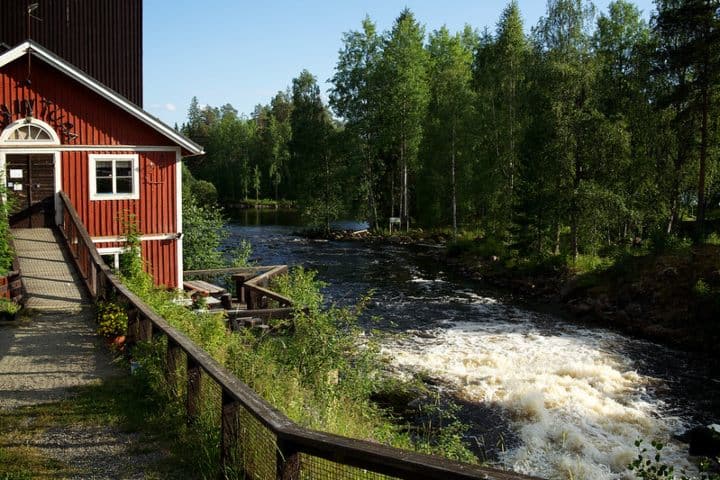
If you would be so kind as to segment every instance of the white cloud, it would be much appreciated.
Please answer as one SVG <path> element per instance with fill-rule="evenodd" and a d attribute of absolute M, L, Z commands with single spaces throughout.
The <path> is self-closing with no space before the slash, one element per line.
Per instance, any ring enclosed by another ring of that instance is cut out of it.
<path fill-rule="evenodd" d="M 166 104 L 152 103 L 154 104 L 150 104 L 149 108 L 153 110 L 162 110 L 170 112 L 174 112 L 178 109 L 174 103 L 164 103 Z"/>

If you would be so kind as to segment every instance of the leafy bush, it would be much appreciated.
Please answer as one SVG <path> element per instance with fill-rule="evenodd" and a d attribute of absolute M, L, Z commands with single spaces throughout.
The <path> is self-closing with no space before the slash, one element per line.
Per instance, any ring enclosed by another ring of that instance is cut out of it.
<path fill-rule="evenodd" d="M 11 197 L 6 196 L 6 189 L 3 172 L 0 172 L 0 199 L 4 196 L 6 200 L 0 200 L 0 275 L 5 275 L 12 267 L 12 263 L 14 256 L 14 252 L 11 246 L 10 239 L 11 236 L 9 222 L 9 214 L 12 208 Z"/>
<path fill-rule="evenodd" d="M 713 232 L 706 238 L 705 243 L 708 244 L 713 245 L 720 246 L 720 236 L 717 232 Z"/>
<path fill-rule="evenodd" d="M 709 285 L 702 279 L 698 279 L 693 288 L 693 292 L 696 296 L 701 297 L 706 297 L 711 293 L 711 289 Z"/>
<path fill-rule="evenodd" d="M 122 306 L 112 302 L 99 302 L 96 306 L 96 319 L 98 323 L 97 333 L 102 336 L 108 338 L 123 335 L 127 332 L 128 322 L 128 318 L 127 314 Z"/>
<path fill-rule="evenodd" d="M 20 305 L 10 300 L 4 298 L 0 298 L 0 312 L 5 312 L 11 315 L 13 315 L 20 311 L 21 307 Z"/>
<path fill-rule="evenodd" d="M 643 440 L 639 439 L 634 443 L 638 450 L 638 454 L 636 459 L 628 465 L 628 469 L 633 472 L 638 479 L 647 480 L 676 480 L 675 467 L 666 464 L 661 461 L 661 452 L 664 446 L 661 442 L 655 441 L 651 441 L 652 451 L 643 446 Z M 720 476 L 716 473 L 708 473 L 709 463 L 706 458 L 700 462 L 700 477 L 688 477 L 683 470 L 680 475 L 680 480 L 720 480 Z"/>

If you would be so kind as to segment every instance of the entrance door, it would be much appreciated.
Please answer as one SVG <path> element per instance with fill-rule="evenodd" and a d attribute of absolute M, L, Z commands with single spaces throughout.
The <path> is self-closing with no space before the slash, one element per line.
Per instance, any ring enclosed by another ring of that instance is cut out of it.
<path fill-rule="evenodd" d="M 54 199 L 55 189 L 54 166 L 54 154 L 32 154 L 28 155 L 14 154 L 7 154 L 5 178 L 8 196 L 12 203 L 9 221 L 11 228 L 28 228 L 49 227 L 54 225 Z"/>

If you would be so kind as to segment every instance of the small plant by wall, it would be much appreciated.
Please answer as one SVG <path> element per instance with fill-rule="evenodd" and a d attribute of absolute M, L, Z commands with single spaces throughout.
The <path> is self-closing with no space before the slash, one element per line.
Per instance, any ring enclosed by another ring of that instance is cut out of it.
<path fill-rule="evenodd" d="M 97 333 L 106 338 L 111 338 L 124 335 L 127 331 L 128 323 L 128 318 L 127 314 L 122 306 L 112 302 L 99 302 L 96 306 L 96 319 L 98 324 Z"/>

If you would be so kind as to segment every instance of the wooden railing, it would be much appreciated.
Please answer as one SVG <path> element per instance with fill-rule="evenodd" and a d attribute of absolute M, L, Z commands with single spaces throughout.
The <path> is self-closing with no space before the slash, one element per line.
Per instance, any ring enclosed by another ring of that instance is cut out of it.
<path fill-rule="evenodd" d="M 101 259 L 77 213 L 65 193 L 60 193 L 63 207 L 62 232 L 79 270 L 94 299 L 113 295 L 128 305 L 128 342 L 130 346 L 140 341 L 156 342 L 161 335 L 167 338 L 166 371 L 168 383 L 175 384 L 183 379 L 186 383 L 186 414 L 190 424 L 199 416 L 203 382 L 210 380 L 218 385 L 222 393 L 222 403 L 218 412 L 221 428 L 220 462 L 222 466 L 240 470 L 247 478 L 287 480 L 305 478 L 319 479 L 368 478 L 432 479 L 441 480 L 474 479 L 516 480 L 532 478 L 518 474 L 456 462 L 441 458 L 398 449 L 379 444 L 306 429 L 297 425 L 272 406 L 154 311 L 119 281 Z M 182 371 L 187 371 L 184 379 L 179 378 Z M 186 369 L 180 368 L 184 358 Z"/>
<path fill-rule="evenodd" d="M 239 267 L 184 271 L 184 278 L 193 278 L 208 280 L 226 278 L 225 282 L 233 283 L 239 303 L 246 305 L 245 309 L 235 311 L 229 309 L 227 313 L 229 318 L 245 316 L 251 316 L 264 319 L 275 318 L 287 318 L 293 313 L 294 309 L 292 300 L 269 289 L 269 285 L 274 277 L 287 273 L 288 269 L 287 265 L 275 265 L 271 266 L 247 267 Z"/>
<path fill-rule="evenodd" d="M 25 290 L 18 258 L 15 254 L 12 261 L 11 270 L 4 276 L 0 276 L 0 298 L 8 299 L 20 304 L 24 303 L 25 295 Z M 16 251 L 12 237 L 7 238 L 12 252 L 17 252 Z"/>

